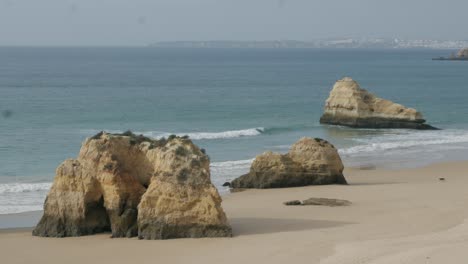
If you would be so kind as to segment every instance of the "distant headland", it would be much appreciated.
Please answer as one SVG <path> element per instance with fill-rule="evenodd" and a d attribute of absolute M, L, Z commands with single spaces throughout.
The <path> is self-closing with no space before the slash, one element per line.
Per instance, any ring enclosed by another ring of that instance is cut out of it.
<path fill-rule="evenodd" d="M 205 49 L 214 48 L 272 48 L 276 49 L 287 48 L 364 48 L 387 49 L 411 49 L 415 48 L 422 49 L 460 49 L 464 47 L 468 47 L 468 40 L 438 40 L 416 39 L 384 38 L 337 38 L 335 39 L 328 39 L 307 41 L 289 40 L 244 41 L 220 40 L 196 41 L 164 41 L 152 43 L 148 45 L 149 47 L 168 48 L 201 48 Z"/>
<path fill-rule="evenodd" d="M 433 60 L 451 60 L 464 61 L 468 61 L 468 48 L 464 48 L 460 50 L 459 51 L 457 54 L 453 53 L 448 57 L 443 57 L 433 58 Z"/>

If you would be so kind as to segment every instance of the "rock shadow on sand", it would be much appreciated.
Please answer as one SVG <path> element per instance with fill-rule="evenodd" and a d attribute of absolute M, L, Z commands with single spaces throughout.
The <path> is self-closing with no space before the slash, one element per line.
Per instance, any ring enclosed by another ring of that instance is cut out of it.
<path fill-rule="evenodd" d="M 308 230 L 330 228 L 352 224 L 354 223 L 349 222 L 322 220 L 298 219 L 272 218 L 257 218 L 244 217 L 240 218 L 230 218 L 230 222 L 233 230 L 233 237 L 248 235 L 265 234 L 285 232 L 303 231 Z"/>

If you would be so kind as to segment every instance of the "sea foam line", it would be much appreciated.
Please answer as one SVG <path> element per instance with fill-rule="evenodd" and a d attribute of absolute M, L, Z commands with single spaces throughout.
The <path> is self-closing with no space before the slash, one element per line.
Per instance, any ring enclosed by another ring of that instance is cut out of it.
<path fill-rule="evenodd" d="M 33 192 L 48 191 L 51 187 L 52 183 L 3 183 L 5 184 L 0 184 L 0 194 L 11 193 L 20 193 Z"/>
<path fill-rule="evenodd" d="M 190 138 L 195 140 L 208 139 L 221 139 L 234 138 L 250 136 L 257 136 L 263 133 L 264 128 L 261 127 L 257 128 L 252 128 L 240 130 L 234 130 L 219 132 L 197 132 L 179 133 L 175 133 L 176 135 L 181 136 L 187 135 Z M 168 137 L 171 133 L 152 132 L 143 132 L 142 134 L 159 138 L 164 137 Z"/>
<path fill-rule="evenodd" d="M 0 184 L 0 194 L 17 193 L 42 192 L 46 192 L 52 187 L 52 182 L 45 182 L 43 183 L 4 183 Z M 245 168 L 250 166 L 254 159 L 249 159 L 247 160 L 224 161 L 222 162 L 213 162 L 210 167 L 214 170 L 219 170 L 240 169 Z"/>
<path fill-rule="evenodd" d="M 439 145 L 463 143 L 468 143 L 468 131 L 462 130 L 441 130 L 434 132 L 410 132 L 394 135 L 385 135 L 368 138 L 356 138 L 355 141 L 361 143 L 359 145 L 339 150 L 339 154 L 348 155 L 360 153 L 375 152 L 399 149 L 405 149 L 409 148 Z"/>
<path fill-rule="evenodd" d="M 259 127 L 255 128 L 251 128 L 239 130 L 231 130 L 219 132 L 200 132 L 174 133 L 158 131 L 145 131 L 141 132 L 137 131 L 133 132 L 136 134 L 141 134 L 158 139 L 169 136 L 173 134 L 179 136 L 183 136 L 187 135 L 190 138 L 194 140 L 211 139 L 223 139 L 244 137 L 261 135 L 264 131 L 264 127 Z M 91 134 L 101 132 L 96 130 L 82 130 L 81 133 Z M 111 133 L 122 133 L 122 131 L 112 130 L 104 130 Z"/>
<path fill-rule="evenodd" d="M 249 159 L 245 160 L 241 160 L 229 161 L 217 162 L 213 162 L 210 167 L 213 168 L 234 168 L 245 167 L 250 166 L 253 161 L 253 159 Z"/>

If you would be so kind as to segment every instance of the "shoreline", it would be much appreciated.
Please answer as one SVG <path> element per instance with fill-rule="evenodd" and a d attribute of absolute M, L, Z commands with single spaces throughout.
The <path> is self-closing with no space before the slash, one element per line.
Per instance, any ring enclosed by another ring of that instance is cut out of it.
<path fill-rule="evenodd" d="M 42 210 L 37 211 L 31 211 L 9 214 L 0 214 L 0 234 L 8 230 L 23 229 L 27 228 L 32 229 L 39 220 L 42 215 Z"/>
<path fill-rule="evenodd" d="M 346 168 L 345 173 L 349 185 L 329 185 L 276 189 L 257 189 L 223 195 L 223 206 L 235 233 L 233 238 L 178 239 L 161 241 L 142 241 L 135 238 L 129 239 L 123 238 L 113 239 L 107 234 L 56 239 L 33 237 L 30 228 L 0 229 L 0 246 L 5 263 L 59 263 L 65 261 L 74 264 L 94 260 L 100 256 L 106 255 L 104 263 L 123 263 L 136 260 L 141 263 L 152 263 L 156 259 L 165 263 L 212 263 L 264 262 L 273 263 L 330 263 L 442 263 L 433 260 L 449 259 L 451 263 L 465 259 L 468 254 L 460 249 L 468 246 L 468 215 L 466 186 L 468 182 L 468 161 L 436 163 L 422 168 L 389 170 L 379 168 L 368 170 Z M 352 206 L 338 207 L 312 206 L 284 206 L 283 202 L 296 199 L 301 200 L 312 197 L 344 199 L 352 202 Z M 0 215 L 0 223 L 4 222 L 5 216 L 26 217 L 28 213 Z M 41 216 L 41 210 L 29 214 Z M 74 250 L 79 245 L 80 251 Z"/>
<path fill-rule="evenodd" d="M 343 137 L 343 141 L 337 140 L 339 146 L 339 152 L 345 167 L 373 167 L 380 169 L 420 168 L 435 163 L 457 161 L 462 157 L 466 157 L 468 153 L 468 134 L 466 129 L 457 130 L 453 129 L 443 130 L 443 133 L 431 134 L 421 134 L 417 131 L 395 130 L 372 132 L 362 135 L 367 130 L 347 130 L 343 128 L 333 129 L 325 127 L 329 137 Z M 27 212 L 33 210 L 41 210 L 46 196 L 51 186 L 54 176 L 52 167 L 48 176 L 41 172 L 38 177 L 33 174 L 20 174 L 24 176 L 0 176 L 0 216 L 14 213 Z M 220 159 L 215 162 L 211 162 L 211 175 L 212 181 L 224 197 L 228 190 L 222 187 L 225 182 L 229 182 L 242 175 L 248 173 L 250 165 L 256 155 L 263 152 L 258 150 L 255 155 L 227 157 L 223 154 L 215 153 Z M 289 149 L 290 144 L 283 145 L 269 144 L 274 146 L 264 150 L 273 150 L 281 153 Z M 354 137 L 358 138 L 362 137 L 363 141 L 358 141 L 348 145 L 342 142 Z M 246 137 L 242 140 L 252 140 L 256 142 L 257 138 Z M 258 137 L 258 140 L 264 140 L 268 137 Z"/>
<path fill-rule="evenodd" d="M 397 168 L 389 167 L 384 167 L 371 163 L 364 163 L 360 165 L 350 166 L 345 166 L 345 169 L 344 173 L 351 171 L 376 171 L 374 170 L 383 171 L 392 171 L 407 170 L 423 168 L 429 166 L 433 165 L 437 165 L 449 163 L 453 163 L 468 162 L 468 160 L 453 160 L 451 161 L 435 162 L 430 164 L 412 167 L 395 167 Z M 0 230 L 20 228 L 32 228 L 33 226 L 6 227 L 2 227 L 2 221 L 4 218 L 9 217 L 17 219 L 21 219 L 27 217 L 35 216 L 40 218 L 42 214 L 43 210 L 33 210 L 31 211 L 25 211 L 21 212 L 13 213 L 0 214 Z M 226 189 L 222 191 L 223 190 L 218 189 L 218 191 L 223 198 L 233 193 L 248 191 L 249 189 L 242 189 L 241 191 L 231 191 Z M 44 183 L 48 183 L 53 184 L 53 180 L 49 182 L 41 182 Z M 250 189 L 251 192 L 258 189 Z M 289 187 L 284 189 L 290 189 Z"/>
<path fill-rule="evenodd" d="M 360 171 L 367 172 L 373 172 L 377 171 L 378 174 L 386 174 L 394 172 L 398 173 L 402 171 L 424 170 L 430 167 L 437 167 L 453 165 L 460 165 L 467 164 L 468 168 L 468 160 L 459 159 L 459 160 L 444 161 L 431 163 L 423 165 L 411 167 L 390 167 L 382 166 L 372 163 L 364 163 L 360 165 L 352 166 L 346 166 L 344 171 L 345 177 L 349 172 L 353 176 Z M 18 220 L 22 223 L 24 223 L 26 218 L 36 218 L 38 222 L 42 214 L 43 210 L 35 210 L 31 211 L 27 211 L 15 213 L 0 214 L 0 232 L 3 230 L 15 229 L 32 228 L 36 225 L 24 225 L 8 227 L 3 227 L 2 223 L 9 218 L 13 220 Z M 236 190 L 231 189 L 224 192 L 218 189 L 223 200 L 230 195 L 246 191 L 251 192 L 255 191 L 276 190 L 292 190 L 302 188 L 332 186 L 334 185 L 316 185 L 314 186 L 297 187 L 287 188 L 261 189 L 246 189 Z M 347 185 L 362 184 L 353 182 Z"/>

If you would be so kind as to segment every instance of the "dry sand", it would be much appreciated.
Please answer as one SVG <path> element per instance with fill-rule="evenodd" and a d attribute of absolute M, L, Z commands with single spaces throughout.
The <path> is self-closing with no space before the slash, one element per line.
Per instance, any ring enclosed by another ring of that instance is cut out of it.
<path fill-rule="evenodd" d="M 195 263 L 322 263 L 326 264 L 369 263 L 451 263 L 468 263 L 468 162 L 454 162 L 433 165 L 423 168 L 387 171 L 383 170 L 347 170 L 345 174 L 350 186 L 316 186 L 284 189 L 262 190 L 252 190 L 231 194 L 225 197 L 223 204 L 234 230 L 234 238 L 212 239 L 181 239 L 162 241 L 141 241 L 137 239 L 111 239 L 108 234 L 74 238 L 44 238 L 32 237 L 29 230 L 5 230 L 0 232 L 0 263 L 9 263 Z M 303 200 L 311 197 L 324 197 L 350 200 L 353 205 L 341 207 L 306 206 L 284 206 L 282 202 L 296 199 Z M 440 181 L 439 177 L 444 177 L 446 181 Z"/>

